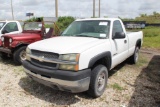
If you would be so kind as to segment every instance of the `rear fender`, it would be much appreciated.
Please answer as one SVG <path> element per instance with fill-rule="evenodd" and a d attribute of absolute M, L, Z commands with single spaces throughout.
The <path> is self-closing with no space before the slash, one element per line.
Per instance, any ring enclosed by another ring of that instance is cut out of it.
<path fill-rule="evenodd" d="M 141 39 L 138 39 L 136 43 L 136 47 L 137 45 L 140 49 L 142 45 L 142 43 Z"/>

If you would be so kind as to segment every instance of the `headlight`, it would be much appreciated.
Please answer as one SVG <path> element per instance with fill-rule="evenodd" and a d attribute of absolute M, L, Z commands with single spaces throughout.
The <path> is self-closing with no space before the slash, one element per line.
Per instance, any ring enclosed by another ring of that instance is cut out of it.
<path fill-rule="evenodd" d="M 61 55 L 60 58 L 62 61 L 66 61 L 75 62 L 78 64 L 61 64 L 59 65 L 59 69 L 65 70 L 78 71 L 79 69 L 79 64 L 78 66 L 79 58 L 80 54 L 67 54 L 65 55 Z"/>
<path fill-rule="evenodd" d="M 4 37 L 1 37 L 1 41 L 3 42 L 4 41 Z"/>
<path fill-rule="evenodd" d="M 62 55 L 61 54 L 60 59 L 66 61 L 71 61 L 78 62 L 79 60 L 79 54 L 67 54 L 66 55 Z"/>
<path fill-rule="evenodd" d="M 26 53 L 29 54 L 31 54 L 31 50 L 27 47 L 26 49 Z"/>
<path fill-rule="evenodd" d="M 10 37 L 9 42 L 12 43 L 12 38 L 11 39 Z"/>
<path fill-rule="evenodd" d="M 31 51 L 27 46 L 26 51 L 26 59 L 30 61 L 31 59 L 29 55 L 30 53 L 31 55 Z"/>

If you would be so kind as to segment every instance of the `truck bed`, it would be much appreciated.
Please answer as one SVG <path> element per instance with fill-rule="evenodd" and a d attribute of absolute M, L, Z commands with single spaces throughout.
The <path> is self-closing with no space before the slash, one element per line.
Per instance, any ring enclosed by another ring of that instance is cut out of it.
<path fill-rule="evenodd" d="M 132 33 L 143 32 L 141 31 L 127 31 L 126 34 L 130 34 Z"/>

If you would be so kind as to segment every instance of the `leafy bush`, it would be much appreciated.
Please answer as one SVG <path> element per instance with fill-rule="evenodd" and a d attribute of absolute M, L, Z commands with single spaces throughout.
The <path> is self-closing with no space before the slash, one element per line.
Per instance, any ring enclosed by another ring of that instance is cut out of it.
<path fill-rule="evenodd" d="M 32 22 L 43 21 L 43 17 L 35 17 L 31 18 L 27 20 L 24 21 L 28 22 Z"/>

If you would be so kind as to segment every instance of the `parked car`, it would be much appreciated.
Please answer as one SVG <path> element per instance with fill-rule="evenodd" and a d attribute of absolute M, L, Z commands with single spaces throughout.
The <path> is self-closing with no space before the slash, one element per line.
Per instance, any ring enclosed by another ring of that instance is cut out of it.
<path fill-rule="evenodd" d="M 36 42 L 28 46 L 26 52 L 27 53 L 25 62 L 23 60 L 23 66 L 26 74 L 34 80 L 58 90 L 66 91 L 70 92 L 75 93 L 86 91 L 93 97 L 98 97 L 102 95 L 106 88 L 108 77 L 108 72 L 116 66 L 128 58 L 130 58 L 131 63 L 136 63 L 138 60 L 138 54 L 142 44 L 143 40 L 143 35 L 142 31 L 136 32 L 131 32 L 127 33 L 123 24 L 121 20 L 117 18 L 92 18 L 90 19 L 82 19 L 74 21 L 59 37 L 47 39 L 42 41 Z"/>
<path fill-rule="evenodd" d="M 13 57 L 15 64 L 20 65 L 25 58 L 26 53 L 25 52 L 27 46 L 32 43 L 37 41 L 52 37 L 53 36 L 55 36 L 54 33 L 53 25 L 56 23 L 52 23 L 52 27 L 50 28 L 45 28 L 44 22 L 25 22 L 23 28 L 23 32 L 18 34 L 6 34 L 1 37 L 2 44 L 2 48 L 1 46 L 0 49 L 1 57 L 4 58 L 8 56 L 13 56 Z"/>
<path fill-rule="evenodd" d="M 23 22 L 15 21 L 9 21 L 5 20 L 7 21 L 0 21 L 0 47 L 2 45 L 1 36 L 5 34 L 15 34 L 23 32 L 22 31 Z"/>

